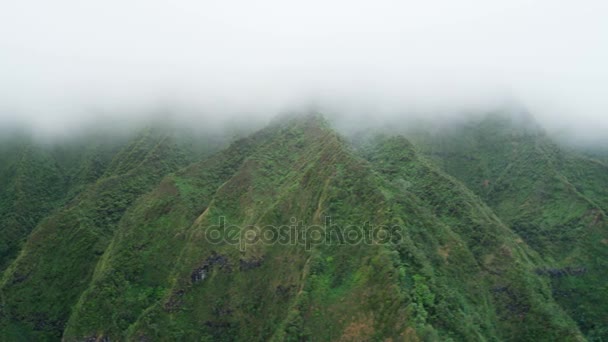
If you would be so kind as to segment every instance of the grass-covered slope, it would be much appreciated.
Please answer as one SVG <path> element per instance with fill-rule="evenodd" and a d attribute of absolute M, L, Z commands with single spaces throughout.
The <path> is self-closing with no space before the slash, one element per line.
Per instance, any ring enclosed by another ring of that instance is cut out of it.
<path fill-rule="evenodd" d="M 0 284 L 2 305 L 0 309 L 0 329 L 5 340 L 24 339 L 60 339 L 72 308 L 82 291 L 87 287 L 97 261 L 104 252 L 118 223 L 126 210 L 138 197 L 151 189 L 166 175 L 190 163 L 193 155 L 188 141 L 184 142 L 172 132 L 157 128 L 149 128 L 130 140 L 112 156 L 102 168 L 97 168 L 97 158 L 89 158 L 72 171 L 73 177 L 83 181 L 78 183 L 81 189 L 42 219 L 28 237 L 17 257 L 4 272 Z M 47 192 L 53 196 L 57 180 L 44 178 L 54 174 L 34 166 L 29 172 L 42 173 L 32 177 L 39 183 L 30 184 L 35 191 Z"/>
<path fill-rule="evenodd" d="M 459 127 L 431 134 L 414 134 L 418 149 L 423 151 L 447 172 L 461 180 L 486 201 L 504 222 L 508 225 L 542 256 L 547 265 L 538 268 L 537 274 L 552 280 L 554 296 L 577 322 L 589 339 L 608 339 L 608 274 L 605 270 L 608 265 L 608 228 L 605 215 L 608 208 L 608 166 L 602 161 L 562 149 L 554 143 L 529 119 L 523 122 L 508 115 L 494 115 Z"/>
<path fill-rule="evenodd" d="M 64 336 L 66 340 L 101 335 L 124 338 L 127 328 L 149 307 L 165 295 L 175 263 L 186 241 L 186 232 L 198 215 L 207 208 L 215 191 L 234 171 L 247 156 L 254 137 L 235 144 L 220 154 L 186 168 L 164 179 L 156 189 L 139 199 L 125 215 L 107 249 L 97 265 L 90 286 L 82 293 L 68 323 Z"/>
<path fill-rule="evenodd" d="M 542 260 L 461 183 L 443 173 L 422 157 L 403 139 L 376 141 L 358 154 L 318 116 L 278 121 L 250 138 L 235 142 L 229 149 L 165 178 L 156 189 L 137 200 L 121 220 L 105 252 L 98 261 L 89 286 L 83 291 L 73 310 L 63 336 L 66 341 L 93 338 L 161 340 L 395 340 L 530 340 L 581 339 L 575 324 L 552 299 L 548 280 L 534 272 Z M 211 242 L 209 233 L 223 220 L 242 240 Z M 292 232 L 308 233 L 310 245 L 288 241 Z M 260 235 L 269 224 L 275 227 L 278 241 L 262 239 Z M 393 238 L 382 240 L 382 234 L 364 238 L 375 227 L 384 227 Z M 324 242 L 304 227 L 313 226 L 329 240 Z"/>
<path fill-rule="evenodd" d="M 436 326 L 455 324 L 450 328 L 461 333 L 454 336 L 459 340 L 483 339 L 512 340 L 577 340 L 581 338 L 571 319 L 559 308 L 551 297 L 549 283 L 537 275 L 536 270 L 542 262 L 538 255 L 516 234 L 512 231 L 475 195 L 460 182 L 446 175 L 426 159 L 417 154 L 409 142 L 401 137 L 379 138 L 361 151 L 378 172 L 399 191 L 392 190 L 401 208 L 413 207 L 416 203 L 427 212 L 420 217 L 431 216 L 435 221 L 423 228 L 419 220 L 407 215 L 404 222 L 411 230 L 410 236 L 419 253 L 427 258 L 426 276 L 433 280 L 434 290 L 438 297 L 443 297 L 442 314 L 434 317 Z M 403 192 L 414 197 L 415 201 L 404 201 Z M 430 256 L 435 256 L 434 264 Z M 438 256 L 442 262 L 437 262 Z"/>
<path fill-rule="evenodd" d="M 103 143 L 95 137 L 50 145 L 35 141 L 28 135 L 20 134 L 9 137 L 5 137 L 0 144 L 0 270 L 4 270 L 17 254 L 27 236 L 41 220 L 77 194 L 88 184 L 93 182 L 103 174 L 118 144 L 114 143 Z"/>
<path fill-rule="evenodd" d="M 27 143 L 10 144 L 5 144 L 0 153 L 0 204 L 0 270 L 4 270 L 9 261 L 16 255 L 20 248 L 22 242 L 39 220 L 51 211 L 66 194 L 66 181 L 62 171 L 48 152 L 31 146 Z"/>
<path fill-rule="evenodd" d="M 12 190 L 23 176 L 32 180 L 29 191 L 45 193 L 23 206 L 13 190 L 0 191 L 3 214 L 26 213 L 43 203 L 49 205 L 22 235 L 23 244 L 13 244 L 14 256 L 0 279 L 0 340 L 152 340 L 279 341 L 328 340 L 579 341 L 605 334 L 605 243 L 606 180 L 605 163 L 560 150 L 523 116 L 515 122 L 500 116 L 451 130 L 443 135 L 413 134 L 414 145 L 401 136 L 382 136 L 352 145 L 335 132 L 320 115 L 281 117 L 262 130 L 206 158 L 204 153 L 218 142 L 159 129 L 150 129 L 112 149 L 65 145 L 44 154 L 25 154 L 10 146 L 0 150 L 0 185 Z M 38 167 L 33 170 L 16 161 L 32 159 Z"/>

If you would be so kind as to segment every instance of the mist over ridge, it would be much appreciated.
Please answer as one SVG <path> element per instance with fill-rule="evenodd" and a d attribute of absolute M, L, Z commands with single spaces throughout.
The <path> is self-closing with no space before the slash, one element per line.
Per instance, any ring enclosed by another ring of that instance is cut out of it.
<path fill-rule="evenodd" d="M 470 0 L 455 2 L 437 0 L 415 5 L 392 1 L 311 1 L 299 4 L 274 0 L 206 2 L 185 1 L 176 6 L 161 0 L 91 3 L 63 0 L 52 4 L 41 1 L 23 1 L 0 5 L 0 129 L 23 125 L 44 136 L 66 136 L 95 125 L 120 126 L 140 125 L 163 112 L 190 126 L 215 127 L 248 122 L 257 127 L 283 111 L 304 111 L 311 106 L 353 125 L 380 126 L 421 117 L 447 124 L 472 113 L 489 113 L 514 103 L 526 109 L 549 133 L 574 143 L 606 145 L 605 133 L 608 129 L 608 100 L 604 94 L 608 76 L 608 48 L 604 38 L 608 25 L 602 15 L 607 8 L 603 1 L 513 1 L 507 2 Z"/>
<path fill-rule="evenodd" d="M 601 0 L 434 0 L 416 1 L 380 0 L 104 0 L 22 0 L 0 2 L 0 341 L 608 341 L 608 95 L 608 2 Z"/>

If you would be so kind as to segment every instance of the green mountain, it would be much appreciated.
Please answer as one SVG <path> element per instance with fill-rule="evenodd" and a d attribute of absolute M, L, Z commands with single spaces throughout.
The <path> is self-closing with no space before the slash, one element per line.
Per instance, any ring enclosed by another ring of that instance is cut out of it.
<path fill-rule="evenodd" d="M 542 256 L 545 264 L 537 269 L 538 274 L 551 280 L 554 296 L 589 338 L 605 339 L 608 333 L 608 273 L 604 272 L 608 264 L 608 244 L 606 228 L 606 213 L 608 209 L 608 165 L 595 155 L 591 157 L 570 150 L 562 149 L 547 136 L 530 117 L 518 118 L 504 115 L 491 115 L 479 120 L 438 132 L 434 135 L 415 133 L 411 134 L 421 150 L 446 172 L 459 179 L 484 200 L 504 222 L 528 244 Z"/>
<path fill-rule="evenodd" d="M 7 212 L 2 227 L 2 244 L 20 248 L 19 253 L 5 253 L 5 260 L 15 259 L 4 271 L 1 279 L 3 332 L 8 339 L 59 338 L 72 306 L 87 285 L 95 264 L 104 251 L 118 222 L 135 199 L 155 186 L 163 176 L 188 164 L 202 152 L 192 142 L 191 137 L 178 137 L 181 131 L 156 127 L 151 127 L 129 139 L 107 142 L 108 137 L 102 137 L 105 142 L 87 139 L 89 144 L 54 145 L 52 149 L 33 142 L 15 149 L 14 164 L 9 164 L 6 181 L 9 185 L 3 193 L 9 203 L 1 208 Z M 204 144 L 211 148 L 217 144 L 210 139 Z M 23 236 L 27 236 L 25 242 L 19 241 Z"/>
<path fill-rule="evenodd" d="M 84 186 L 95 181 L 104 173 L 112 154 L 116 148 L 116 144 L 102 143 L 101 138 L 89 137 L 84 141 L 76 141 L 65 144 L 49 146 L 37 143 L 30 136 L 19 134 L 0 142 L 0 202 L 0 226 L 2 230 L 2 239 L 0 239 L 0 270 L 4 270 L 19 251 L 24 240 L 39 222 L 54 210 L 66 204 L 66 202 L 80 192 Z"/>
<path fill-rule="evenodd" d="M 188 137 L 156 127 L 114 144 L 67 144 L 48 153 L 27 154 L 17 139 L 0 149 L 0 158 L 10 166 L 0 168 L 1 217 L 26 217 L 34 207 L 37 220 L 2 226 L 7 258 L 0 283 L 0 337 L 4 340 L 143 340 L 282 341 L 321 340 L 468 341 L 473 340 L 574 341 L 607 339 L 606 262 L 608 175 L 604 162 L 560 149 L 529 119 L 491 116 L 443 131 L 413 130 L 401 134 L 377 135 L 353 142 L 337 133 L 320 114 L 279 117 L 263 129 L 220 150 L 218 140 L 204 134 Z M 23 201 L 24 177 L 34 198 Z"/>

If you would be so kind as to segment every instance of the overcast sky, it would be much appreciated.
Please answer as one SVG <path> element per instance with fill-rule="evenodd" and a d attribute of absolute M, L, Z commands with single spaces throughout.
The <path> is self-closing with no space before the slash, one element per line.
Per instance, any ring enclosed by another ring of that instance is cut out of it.
<path fill-rule="evenodd" d="M 608 0 L 501 0 L 347 1 L 231 0 L 163 1 L 159 0 L 49 1 L 16 0 L 0 2 L 0 126 L 16 120 L 51 129 L 67 129 L 103 113 L 137 116 L 156 107 L 177 105 L 194 109 L 205 116 L 252 115 L 263 117 L 310 101 L 339 103 L 349 110 L 370 112 L 429 113 L 488 107 L 507 98 L 522 102 L 546 127 L 582 134 L 604 135 L 608 128 Z"/>

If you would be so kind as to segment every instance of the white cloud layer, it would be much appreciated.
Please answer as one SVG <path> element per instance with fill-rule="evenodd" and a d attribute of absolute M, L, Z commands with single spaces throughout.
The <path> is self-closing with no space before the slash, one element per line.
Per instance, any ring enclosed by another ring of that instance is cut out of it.
<path fill-rule="evenodd" d="M 205 119 L 245 115 L 270 116 L 282 109 L 313 101 L 337 103 L 350 110 L 382 113 L 445 112 L 488 107 L 507 98 L 522 102 L 548 129 L 578 136 L 603 137 L 608 130 L 608 2 L 589 0 L 513 0 L 505 1 L 483 0 L 370 1 L 210 0 L 205 1 L 121 0 L 88 1 L 76 0 L 19 0 L 0 3 L 0 127 L 14 120 L 53 130 L 75 127 L 103 113 L 136 117 L 155 107 L 176 104 L 197 109 Z"/>

